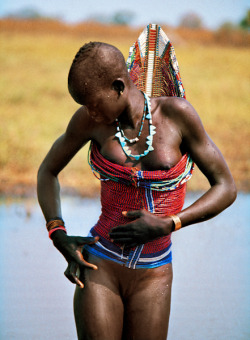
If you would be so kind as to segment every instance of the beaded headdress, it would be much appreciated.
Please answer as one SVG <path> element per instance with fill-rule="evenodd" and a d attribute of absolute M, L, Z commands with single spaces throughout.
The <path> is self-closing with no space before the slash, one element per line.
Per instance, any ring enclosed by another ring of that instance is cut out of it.
<path fill-rule="evenodd" d="M 153 136 L 156 132 L 155 127 L 152 123 L 150 97 L 167 96 L 176 96 L 185 98 L 185 93 L 180 76 L 178 64 L 174 49 L 169 39 L 159 25 L 153 24 L 149 24 L 130 49 L 127 64 L 128 71 L 132 80 L 136 87 L 144 93 L 145 99 L 145 103 L 148 113 L 142 120 L 141 128 L 137 137 L 130 140 L 125 135 L 119 123 L 118 117 L 116 120 L 117 124 L 117 133 L 114 135 L 117 137 L 126 156 L 138 160 L 142 157 L 146 156 L 149 152 L 154 150 L 153 145 Z M 143 126 L 143 122 L 145 117 L 149 120 L 149 134 L 147 138 L 146 143 L 148 146 L 144 152 L 138 155 L 133 155 L 126 142 L 131 144 L 139 141 L 139 137 Z M 145 106 L 144 108 L 144 115 L 145 113 Z"/>
<path fill-rule="evenodd" d="M 127 61 L 127 66 L 130 76 L 137 88 L 146 93 L 149 97 L 168 96 L 176 96 L 185 98 L 185 91 L 180 76 L 178 64 L 176 57 L 175 51 L 169 39 L 159 25 L 153 24 L 149 24 L 140 35 L 139 37 L 130 49 Z"/>

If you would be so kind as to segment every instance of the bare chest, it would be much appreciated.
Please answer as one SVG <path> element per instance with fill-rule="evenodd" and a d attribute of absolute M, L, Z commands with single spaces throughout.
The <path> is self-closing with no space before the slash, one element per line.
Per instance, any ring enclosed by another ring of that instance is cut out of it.
<path fill-rule="evenodd" d="M 156 132 L 153 136 L 153 140 L 152 144 L 153 150 L 149 152 L 146 156 L 142 156 L 139 160 L 135 160 L 135 158 L 126 156 L 124 148 L 120 143 L 119 139 L 115 136 L 116 130 L 115 126 L 110 126 L 106 132 L 104 131 L 98 135 L 97 142 L 99 146 L 101 154 L 107 159 L 114 163 L 124 166 L 131 167 L 135 167 L 142 170 L 167 170 L 175 166 L 182 157 L 182 153 L 180 149 L 181 139 L 177 130 L 172 126 L 166 123 L 158 122 L 155 124 L 156 128 Z M 140 155 L 144 153 L 144 151 L 148 149 L 147 138 L 149 134 L 149 130 L 148 126 L 145 126 L 140 137 L 138 142 L 132 143 L 127 142 L 126 145 L 129 149 L 132 155 Z M 124 129 L 124 133 L 130 140 L 137 136 L 132 129 Z"/>

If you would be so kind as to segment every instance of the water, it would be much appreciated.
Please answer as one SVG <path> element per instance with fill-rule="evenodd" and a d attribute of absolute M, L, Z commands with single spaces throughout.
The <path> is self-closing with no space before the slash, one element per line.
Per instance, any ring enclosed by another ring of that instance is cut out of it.
<path fill-rule="evenodd" d="M 250 330 L 249 326 L 250 314 L 249 290 L 250 286 L 249 264 L 250 222 L 250 194 L 239 194 L 236 203 L 214 219 L 201 224 L 188 227 L 173 235 L 173 259 L 174 275 L 170 324 L 168 340 L 243 340 L 250 339 Z M 42 214 L 35 200 L 21 200 L 14 202 L 3 201 L 0 205 L 0 254 L 1 258 L 0 267 L 0 302 L 0 339 L 28 340 L 52 340 L 56 339 L 65 340 L 76 339 L 76 334 L 73 315 L 72 297 L 74 292 L 74 286 L 62 275 L 67 266 L 64 258 L 53 246 L 47 235 Z M 95 223 L 100 213 L 100 205 L 99 200 L 80 199 L 81 198 L 63 198 L 63 214 L 71 234 L 86 235 L 91 226 Z M 195 195 L 188 195 L 186 202 L 186 206 L 195 200 Z"/>

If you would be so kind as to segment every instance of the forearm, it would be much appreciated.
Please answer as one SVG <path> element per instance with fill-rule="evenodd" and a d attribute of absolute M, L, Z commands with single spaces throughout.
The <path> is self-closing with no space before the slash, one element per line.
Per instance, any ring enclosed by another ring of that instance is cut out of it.
<path fill-rule="evenodd" d="M 61 209 L 60 192 L 60 187 L 57 176 L 55 176 L 46 170 L 41 167 L 38 173 L 37 188 L 38 200 L 44 215 L 46 221 L 56 217 L 62 217 Z"/>
<path fill-rule="evenodd" d="M 218 184 L 214 185 L 202 196 L 190 206 L 183 210 L 177 214 L 181 221 L 182 227 L 201 222 L 205 221 L 217 215 L 233 203 L 236 197 L 236 189 L 233 181 L 230 183 Z"/>

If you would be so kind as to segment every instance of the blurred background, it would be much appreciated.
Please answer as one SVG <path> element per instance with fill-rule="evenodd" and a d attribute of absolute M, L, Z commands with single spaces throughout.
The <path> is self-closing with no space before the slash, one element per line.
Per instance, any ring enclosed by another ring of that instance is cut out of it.
<path fill-rule="evenodd" d="M 198 112 L 208 133 L 221 150 L 227 161 L 237 183 L 239 190 L 248 191 L 250 187 L 249 137 L 250 127 L 249 105 L 250 75 L 249 59 L 250 35 L 250 7 L 248 1 L 176 1 L 135 1 L 129 0 L 122 4 L 112 0 L 92 2 L 82 1 L 50 1 L 14 0 L 1 2 L 0 7 L 0 70 L 1 74 L 0 83 L 1 120 L 0 129 L 0 192 L 7 194 L 26 195 L 34 194 L 37 169 L 54 140 L 64 132 L 71 117 L 78 108 L 69 95 L 67 88 L 67 77 L 69 68 L 74 57 L 80 46 L 91 40 L 98 40 L 110 43 L 120 48 L 126 59 L 130 47 L 147 24 L 151 22 L 160 24 L 174 45 L 187 98 Z M 86 195 L 95 195 L 99 187 L 98 182 L 93 180 L 86 161 L 86 147 L 75 158 L 62 174 L 61 179 L 65 191 Z M 207 182 L 197 171 L 189 185 L 190 190 L 198 190 L 206 188 Z"/>
<path fill-rule="evenodd" d="M 249 112 L 250 96 L 250 4 L 248 0 L 192 0 L 168 1 L 128 0 L 123 3 L 116 1 L 44 0 L 39 2 L 34 0 L 1 0 L 0 5 L 0 240 L 0 339 L 44 339 L 76 339 L 72 306 L 73 286 L 62 276 L 66 266 L 63 258 L 51 244 L 44 225 L 44 220 L 36 200 L 36 175 L 39 166 L 54 141 L 64 132 L 71 117 L 79 107 L 71 98 L 67 89 L 67 76 L 72 61 L 79 48 L 88 41 L 103 41 L 117 46 L 127 59 L 128 50 L 148 23 L 155 23 L 161 26 L 174 45 L 187 98 L 199 113 L 206 130 L 222 152 L 233 174 L 240 194 L 234 205 L 217 217 L 199 226 L 192 226 L 173 236 L 174 279 L 173 300 L 169 339 L 196 340 L 244 340 L 250 338 L 249 320 L 250 316 L 249 285 L 250 207 L 250 116 Z M 88 145 L 78 153 L 60 176 L 64 217 L 71 234 L 86 235 L 100 215 L 99 182 L 93 176 L 87 163 Z M 207 181 L 197 168 L 188 186 L 187 206 L 209 187 Z"/>

